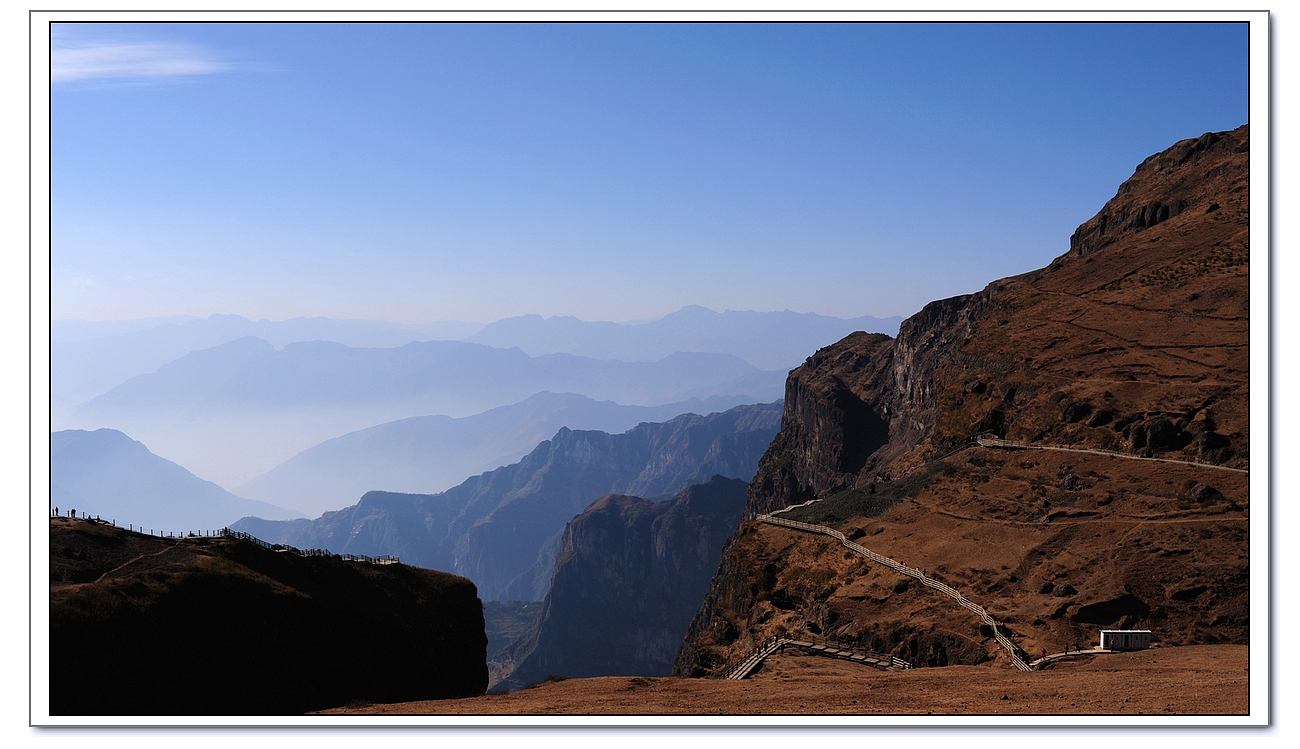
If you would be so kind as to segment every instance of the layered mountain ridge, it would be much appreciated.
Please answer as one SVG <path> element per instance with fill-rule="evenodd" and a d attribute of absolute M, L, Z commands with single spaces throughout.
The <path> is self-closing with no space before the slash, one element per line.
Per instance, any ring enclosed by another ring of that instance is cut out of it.
<path fill-rule="evenodd" d="M 294 507 L 314 516 L 349 505 L 369 489 L 407 493 L 435 493 L 453 487 L 468 477 L 516 462 L 560 428 L 621 433 L 643 422 L 662 422 L 684 413 L 713 413 L 748 402 L 742 397 L 718 396 L 659 406 L 627 406 L 569 393 L 542 392 L 518 403 L 457 419 L 442 415 L 413 417 L 352 432 L 316 445 L 235 490 L 244 496 Z"/>
<path fill-rule="evenodd" d="M 131 434 L 202 477 L 230 486 L 239 486 L 322 441 L 395 420 L 431 414 L 459 417 L 518 402 L 544 391 L 576 394 L 626 405 L 655 406 L 718 396 L 741 396 L 745 402 L 765 402 L 779 397 L 783 373 L 758 369 L 737 357 L 710 353 L 676 353 L 651 363 L 596 360 L 562 353 L 531 357 L 521 351 L 450 341 L 415 342 L 396 348 L 354 348 L 327 341 L 292 343 L 279 350 L 266 341 L 251 336 L 183 356 L 150 374 L 137 376 L 83 405 L 71 419 L 72 426 L 87 428 L 110 426 Z"/>
<path fill-rule="evenodd" d="M 51 326 L 52 390 L 55 398 L 78 404 L 101 394 L 133 376 L 148 373 L 191 352 L 217 346 L 247 336 L 256 336 L 280 348 L 290 343 L 316 340 L 331 341 L 354 347 L 396 347 L 415 341 L 462 338 L 477 331 L 482 325 L 455 322 L 415 325 L 375 321 L 301 317 L 282 321 L 251 320 L 238 315 L 216 314 L 203 318 L 184 316 L 138 320 L 97 322 L 78 320 L 55 320 Z"/>
<path fill-rule="evenodd" d="M 751 477 L 778 426 L 782 406 L 778 403 L 741 406 L 710 415 L 685 414 L 663 423 L 645 423 L 619 435 L 564 428 L 517 463 L 473 477 L 443 493 L 431 495 L 371 491 L 358 504 L 305 523 L 300 521 L 276 523 L 247 518 L 232 526 L 268 540 L 306 548 L 328 548 L 335 552 L 373 555 L 392 554 L 419 566 L 452 571 L 474 581 L 484 599 L 541 600 L 549 587 L 555 555 L 565 524 L 595 499 L 611 492 L 663 499 L 689 485 L 706 481 L 715 474 L 745 480 Z"/>
<path fill-rule="evenodd" d="M 527 315 L 494 322 L 464 340 L 504 348 L 518 347 L 531 355 L 565 353 L 596 358 L 629 361 L 656 361 L 675 352 L 707 352 L 734 355 L 763 370 L 786 370 L 797 365 L 810 351 L 857 330 L 887 333 L 896 332 L 901 317 L 879 318 L 868 316 L 845 319 L 811 313 L 736 311 L 717 312 L 701 306 L 687 306 L 660 319 L 641 323 L 590 322 L 571 317 L 546 317 Z"/>

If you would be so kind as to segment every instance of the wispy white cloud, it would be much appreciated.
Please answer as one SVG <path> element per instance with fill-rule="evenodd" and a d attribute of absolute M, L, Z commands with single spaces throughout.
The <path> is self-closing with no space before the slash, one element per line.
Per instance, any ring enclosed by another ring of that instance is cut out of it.
<path fill-rule="evenodd" d="M 91 286 L 95 284 L 91 279 L 83 278 L 74 278 L 71 283 L 76 286 Z"/>
<path fill-rule="evenodd" d="M 233 69 L 235 65 L 218 59 L 208 51 L 196 46 L 176 43 L 142 42 L 74 42 L 55 38 L 51 50 L 51 83 L 60 83 L 90 80 L 111 81 L 157 81 L 218 73 Z"/>

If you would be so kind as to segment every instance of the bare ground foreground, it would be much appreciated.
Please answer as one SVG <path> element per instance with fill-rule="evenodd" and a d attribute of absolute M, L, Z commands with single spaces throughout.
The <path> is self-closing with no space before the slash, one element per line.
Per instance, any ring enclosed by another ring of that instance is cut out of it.
<path fill-rule="evenodd" d="M 906 715 L 1240 715 L 1248 713 L 1248 647 L 1243 645 L 1198 645 L 1084 657 L 1072 662 L 1059 662 L 1046 671 L 1025 673 L 994 664 L 924 668 L 901 672 L 883 672 L 848 662 L 790 652 L 770 658 L 752 678 L 742 681 L 673 678 L 603 677 L 550 681 L 516 692 L 472 698 L 347 707 L 326 711 L 322 714 L 461 715 L 661 715 L 815 715 L 819 714 Z"/>

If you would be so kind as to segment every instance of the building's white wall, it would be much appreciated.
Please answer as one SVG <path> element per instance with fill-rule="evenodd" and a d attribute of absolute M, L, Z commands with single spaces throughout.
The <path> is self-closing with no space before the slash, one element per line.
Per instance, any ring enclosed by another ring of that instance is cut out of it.
<path fill-rule="evenodd" d="M 1099 645 L 1102 649 L 1113 650 L 1134 650 L 1150 648 L 1151 633 L 1140 631 L 1122 631 L 1100 631 L 1099 636 Z"/>

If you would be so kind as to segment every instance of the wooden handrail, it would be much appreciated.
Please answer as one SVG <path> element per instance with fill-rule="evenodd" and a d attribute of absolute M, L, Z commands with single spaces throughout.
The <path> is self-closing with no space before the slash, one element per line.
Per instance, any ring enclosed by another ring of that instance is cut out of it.
<path fill-rule="evenodd" d="M 280 544 L 272 544 L 245 532 L 236 531 L 226 527 L 218 531 L 197 533 L 192 531 L 182 532 L 177 536 L 174 531 L 165 532 L 174 535 L 164 535 L 161 531 L 158 537 L 183 540 L 188 539 L 202 539 L 218 537 L 234 538 L 248 541 L 268 550 L 284 553 L 289 553 L 304 557 L 338 557 L 343 560 L 382 565 L 400 564 L 400 557 L 388 555 L 374 557 L 365 555 L 341 554 L 333 554 L 327 549 L 299 549 L 292 546 Z M 85 517 L 80 519 L 117 528 L 115 521 L 105 521 L 97 517 Z"/>
<path fill-rule="evenodd" d="M 723 670 L 717 678 L 729 680 L 740 680 L 746 678 L 768 657 L 784 646 L 797 647 L 811 654 L 844 659 L 887 670 L 905 670 L 913 667 L 908 662 L 890 655 L 880 654 L 833 641 L 823 637 L 809 636 L 807 640 L 778 634 L 770 636 L 757 646 L 749 651 L 733 665 Z"/>

